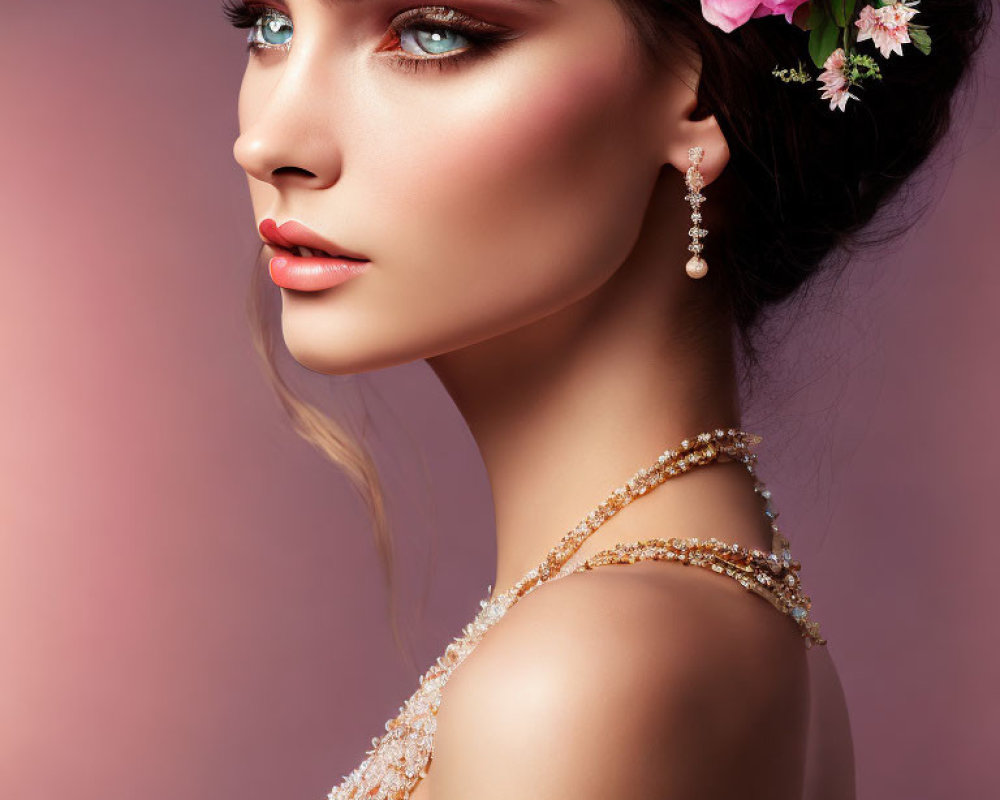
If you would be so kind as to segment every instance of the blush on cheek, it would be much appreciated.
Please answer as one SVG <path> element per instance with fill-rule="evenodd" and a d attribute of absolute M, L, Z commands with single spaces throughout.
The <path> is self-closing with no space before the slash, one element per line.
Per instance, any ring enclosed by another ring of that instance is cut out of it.
<path fill-rule="evenodd" d="M 441 177 L 413 189 L 423 192 L 423 208 L 452 221 L 451 244 L 457 252 L 489 252 L 499 265 L 534 257 L 539 265 L 575 264 L 575 270 L 590 271 L 584 261 L 606 265 L 620 256 L 633 214 L 629 203 L 641 202 L 641 192 L 635 189 L 641 104 L 637 84 L 614 53 L 603 59 L 583 58 L 577 49 L 571 57 L 536 59 L 547 63 L 510 62 L 497 69 L 462 96 L 461 106 L 449 106 L 446 120 L 438 124 L 437 150 L 443 154 Z M 543 271 L 554 281 L 559 277 L 548 267 Z"/>
<path fill-rule="evenodd" d="M 616 143 L 628 145 L 619 138 L 627 135 L 626 119 L 628 109 L 622 98 L 629 93 L 623 90 L 621 73 L 615 76 L 612 65 L 580 60 L 574 63 L 524 77 L 524 85 L 514 90 L 494 90 L 498 95 L 490 106 L 480 105 L 475 119 L 456 129 L 451 157 L 472 156 L 478 164 L 482 179 L 484 166 L 500 176 L 534 178 L 542 183 L 546 176 L 564 181 L 585 173 L 593 157 L 604 153 Z"/>
<path fill-rule="evenodd" d="M 606 29 L 599 33 L 572 37 L 534 49 L 519 51 L 516 58 L 501 59 L 475 73 L 455 100 L 449 99 L 441 122 L 436 124 L 440 151 L 446 155 L 453 194 L 449 199 L 459 213 L 469 214 L 469 183 L 477 188 L 477 202 L 490 198 L 490 205 L 509 208 L 513 204 L 525 210 L 534 205 L 536 212 L 551 215 L 552 205 L 577 192 L 598 193 L 612 176 L 623 151 L 634 151 L 638 133 L 642 85 L 632 63 L 633 54 L 626 38 Z M 595 57 L 594 48 L 599 46 L 600 57 Z"/>

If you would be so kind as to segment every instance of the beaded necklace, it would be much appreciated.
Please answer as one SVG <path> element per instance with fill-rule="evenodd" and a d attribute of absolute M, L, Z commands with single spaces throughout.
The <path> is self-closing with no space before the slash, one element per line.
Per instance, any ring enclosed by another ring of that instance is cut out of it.
<path fill-rule="evenodd" d="M 640 470 L 623 486 L 618 488 L 553 547 L 542 562 L 506 591 L 480 601 L 480 611 L 430 668 L 420 678 L 418 688 L 400 708 L 397 716 L 385 723 L 386 734 L 374 738 L 363 762 L 327 794 L 329 800 L 406 800 L 418 782 L 426 775 L 432 756 L 437 712 L 443 689 L 452 672 L 514 603 L 548 580 L 611 563 L 631 563 L 642 559 L 669 560 L 704 567 L 737 580 L 743 587 L 763 597 L 798 624 L 806 646 L 825 643 L 817 624 L 807 618 L 812 601 L 801 592 L 798 574 L 801 564 L 791 558 L 789 542 L 778 530 L 769 492 L 755 474 L 756 455 L 749 450 L 763 439 L 759 436 L 734 429 L 717 429 L 682 441 L 677 449 L 664 451 L 652 466 Z M 696 538 L 650 539 L 606 549 L 567 570 L 571 557 L 598 527 L 628 504 L 671 477 L 717 460 L 721 454 L 744 463 L 755 482 L 755 489 L 767 502 L 764 514 L 771 520 L 772 544 L 769 554 L 712 538 L 701 542 Z"/>

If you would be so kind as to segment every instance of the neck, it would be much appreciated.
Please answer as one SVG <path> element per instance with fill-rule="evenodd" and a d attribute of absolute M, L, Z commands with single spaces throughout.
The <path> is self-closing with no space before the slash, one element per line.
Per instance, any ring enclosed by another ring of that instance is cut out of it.
<path fill-rule="evenodd" d="M 511 332 L 428 359 L 465 419 L 483 458 L 492 490 L 495 511 L 497 568 L 493 595 L 510 587 L 544 558 L 556 542 L 636 471 L 652 464 L 660 453 L 703 431 L 741 426 L 730 328 L 723 320 L 711 324 L 699 296 L 708 296 L 707 281 L 693 281 L 685 275 L 681 261 L 671 273 L 662 262 L 644 268 L 625 265 L 602 286 L 580 301 Z M 578 552 L 586 556 L 620 541 L 669 536 L 711 536 L 752 547 L 770 548 L 770 528 L 744 465 L 728 460 L 697 467 L 660 485 L 608 520 L 585 541 Z"/>

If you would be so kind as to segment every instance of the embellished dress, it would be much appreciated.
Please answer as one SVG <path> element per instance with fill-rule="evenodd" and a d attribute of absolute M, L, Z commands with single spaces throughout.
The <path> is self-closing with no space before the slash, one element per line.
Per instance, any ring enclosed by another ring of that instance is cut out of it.
<path fill-rule="evenodd" d="M 489 631 L 519 599 L 547 583 L 574 573 L 614 564 L 629 564 L 647 560 L 671 561 L 680 566 L 698 566 L 732 579 L 766 600 L 798 626 L 807 647 L 825 643 L 817 624 L 809 619 L 810 599 L 802 592 L 798 575 L 801 565 L 791 557 L 788 540 L 777 530 L 769 493 L 753 472 L 755 457 L 747 448 L 761 439 L 732 429 L 699 435 L 698 439 L 682 441 L 680 451 L 667 451 L 653 468 L 640 471 L 626 486 L 619 489 L 553 547 L 544 560 L 504 593 L 480 601 L 480 611 L 430 668 L 420 678 L 418 687 L 399 709 L 399 714 L 385 724 L 385 733 L 374 739 L 362 763 L 327 793 L 328 800 L 406 800 L 428 770 L 433 753 L 437 711 L 449 677 Z M 768 553 L 712 538 L 656 538 L 617 544 L 586 559 L 576 553 L 582 543 L 601 524 L 630 501 L 671 476 L 716 459 L 721 453 L 744 462 L 755 481 L 755 489 L 766 501 L 765 515 L 771 520 L 772 548 Z"/>

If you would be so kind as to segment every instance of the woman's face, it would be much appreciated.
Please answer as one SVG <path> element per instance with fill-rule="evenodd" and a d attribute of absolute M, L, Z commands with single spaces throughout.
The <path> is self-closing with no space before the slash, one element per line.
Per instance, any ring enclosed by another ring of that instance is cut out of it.
<path fill-rule="evenodd" d="M 613 0 L 458 0 L 446 7 L 391 0 L 292 0 L 250 7 L 257 24 L 248 33 L 262 47 L 250 53 L 239 99 L 240 134 L 233 155 L 247 172 L 256 223 L 297 221 L 371 263 L 348 282 L 321 290 L 281 289 L 283 336 L 292 355 L 307 368 L 332 375 L 362 372 L 449 352 L 530 324 L 590 294 L 619 268 L 635 244 L 663 160 L 663 79 L 645 75 L 629 24 Z M 677 198 L 682 204 L 683 182 L 677 175 Z"/>

